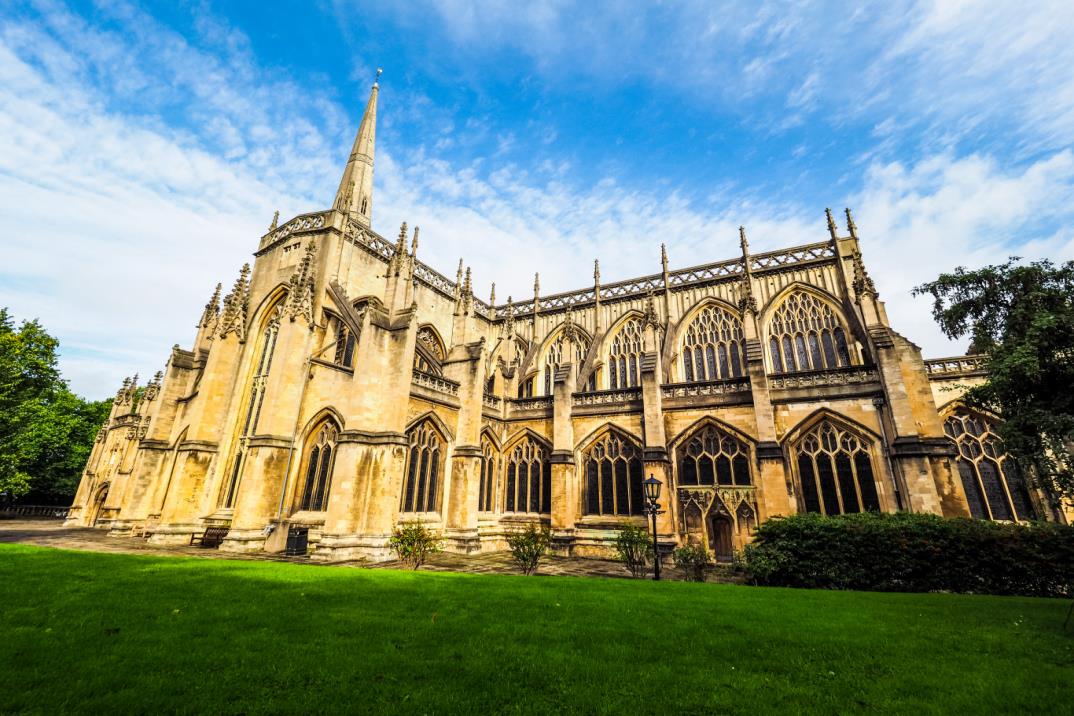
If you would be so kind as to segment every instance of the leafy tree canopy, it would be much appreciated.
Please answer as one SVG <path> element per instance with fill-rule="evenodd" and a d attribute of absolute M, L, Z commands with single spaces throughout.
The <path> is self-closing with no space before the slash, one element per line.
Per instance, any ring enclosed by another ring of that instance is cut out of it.
<path fill-rule="evenodd" d="M 98 428 L 108 416 L 110 401 L 87 401 L 71 392 L 59 372 L 57 364 L 58 341 L 47 333 L 37 321 L 25 321 L 17 327 L 6 308 L 0 308 L 0 498 L 20 498 L 50 503 L 64 503 L 73 497 Z"/>
<path fill-rule="evenodd" d="M 933 315 L 945 334 L 952 339 L 970 337 L 970 351 L 987 355 L 988 379 L 968 391 L 964 398 L 969 405 L 1003 415 L 998 431 L 1009 453 L 1025 468 L 1031 468 L 1036 480 L 1056 500 L 1065 499 L 1074 503 L 1074 260 L 1058 266 L 1047 260 L 1023 264 L 1016 256 L 1005 263 L 972 270 L 960 267 L 914 289 L 915 296 L 925 294 L 933 296 Z"/>

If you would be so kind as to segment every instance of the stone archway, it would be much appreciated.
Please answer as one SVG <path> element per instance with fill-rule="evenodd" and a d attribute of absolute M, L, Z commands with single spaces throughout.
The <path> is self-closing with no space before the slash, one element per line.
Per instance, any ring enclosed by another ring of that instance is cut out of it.
<path fill-rule="evenodd" d="M 721 499 L 717 498 L 713 501 L 706 518 L 706 525 L 708 536 L 708 547 L 717 560 L 732 560 L 735 544 L 734 539 L 734 520 Z"/>
<path fill-rule="evenodd" d="M 97 489 L 92 505 L 90 507 L 90 517 L 87 521 L 88 527 L 96 527 L 102 511 L 103 506 L 109 491 L 109 482 Z"/>

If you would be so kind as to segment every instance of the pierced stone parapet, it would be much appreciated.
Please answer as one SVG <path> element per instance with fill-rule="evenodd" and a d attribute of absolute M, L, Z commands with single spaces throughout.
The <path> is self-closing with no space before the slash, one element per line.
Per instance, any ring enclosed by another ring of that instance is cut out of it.
<path fill-rule="evenodd" d="M 605 390 L 574 393 L 571 401 L 574 406 L 607 405 L 623 404 L 642 401 L 641 388 L 631 388 L 627 389 Z"/>
<path fill-rule="evenodd" d="M 487 393 L 483 393 L 482 398 L 482 402 L 483 406 L 497 410 L 499 410 L 502 404 L 502 398 Z"/>
<path fill-rule="evenodd" d="M 751 389 L 750 379 L 745 377 L 723 380 L 668 384 L 661 386 L 662 394 L 664 398 L 699 397 L 704 396 L 749 393 Z"/>
<path fill-rule="evenodd" d="M 925 368 L 929 378 L 934 380 L 955 377 L 986 374 L 986 355 L 970 355 L 966 356 L 925 360 Z"/>
<path fill-rule="evenodd" d="M 436 375 L 414 369 L 412 373 L 412 384 L 420 386 L 433 391 L 442 393 L 453 396 L 458 396 L 459 388 L 460 384 L 458 382 Z"/>
<path fill-rule="evenodd" d="M 781 389 L 808 388 L 828 386 L 855 385 L 879 382 L 879 375 L 875 368 L 852 366 L 837 369 L 780 374 L 769 376 L 769 384 L 771 389 L 777 390 Z"/>

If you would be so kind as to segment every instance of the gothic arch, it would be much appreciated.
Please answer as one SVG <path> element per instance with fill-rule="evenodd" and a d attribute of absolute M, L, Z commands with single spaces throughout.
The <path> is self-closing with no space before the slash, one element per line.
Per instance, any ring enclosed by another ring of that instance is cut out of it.
<path fill-rule="evenodd" d="M 442 418 L 433 411 L 429 410 L 411 420 L 406 426 L 404 432 L 409 432 L 414 428 L 424 421 L 429 420 L 440 434 L 446 443 L 454 443 L 454 435 Z"/>
<path fill-rule="evenodd" d="M 263 327 L 274 309 L 285 301 L 289 295 L 287 283 L 279 283 L 265 294 L 266 295 L 250 313 L 251 319 L 249 325 Z"/>
<path fill-rule="evenodd" d="M 762 307 L 758 314 L 764 329 L 766 330 L 772 314 L 790 295 L 798 291 L 812 294 L 820 300 L 829 303 L 833 309 L 838 311 L 839 316 L 846 322 L 846 317 L 843 305 L 839 298 L 824 289 L 796 280 L 783 287 Z"/>
<path fill-rule="evenodd" d="M 437 329 L 432 324 L 426 323 L 419 326 L 417 332 L 417 339 L 415 343 L 415 368 L 438 374 L 442 373 L 442 365 L 447 356 L 447 348 Z"/>
<path fill-rule="evenodd" d="M 612 422 L 606 422 L 592 431 L 585 437 L 576 443 L 575 452 L 582 452 L 604 437 L 607 432 L 617 432 L 622 437 L 636 444 L 639 449 L 644 448 L 644 441 L 642 437 Z"/>
<path fill-rule="evenodd" d="M 711 416 L 704 416 L 679 433 L 668 445 L 668 453 L 672 461 L 676 487 L 683 486 L 745 486 L 756 484 L 757 476 L 754 469 L 755 440 L 733 426 Z"/>
<path fill-rule="evenodd" d="M 861 437 L 878 444 L 882 437 L 874 430 L 846 416 L 827 408 L 822 407 L 812 412 L 787 431 L 779 441 L 781 445 L 788 445 L 796 441 L 803 435 L 825 419 L 837 424 L 841 427 L 850 431 L 859 433 Z"/>
<path fill-rule="evenodd" d="M 554 448 L 551 440 L 529 428 L 523 428 L 508 437 L 503 443 L 501 452 L 506 453 L 527 437 L 544 446 L 550 451 Z"/>
<path fill-rule="evenodd" d="M 799 282 L 794 282 L 779 292 L 764 308 L 761 339 L 768 368 L 772 373 L 790 373 L 815 370 L 828 370 L 860 364 L 860 356 L 850 352 L 855 336 L 851 326 L 852 312 L 847 312 L 839 300 L 822 290 Z"/>
<path fill-rule="evenodd" d="M 308 432 L 304 435 L 298 475 L 301 479 L 296 481 L 296 490 L 294 498 L 294 510 L 303 511 L 322 512 L 326 510 L 331 488 L 339 437 L 342 431 L 342 423 L 335 418 L 334 411 L 325 409 L 319 412 L 320 417 L 311 426 Z"/>
<path fill-rule="evenodd" d="M 674 328 L 674 337 L 669 347 L 671 360 L 664 366 L 670 369 L 668 375 L 675 375 L 683 382 L 689 382 L 741 377 L 748 375 L 745 351 L 745 328 L 741 311 L 726 301 L 714 296 L 706 296 L 695 303 L 683 316 Z M 731 321 L 728 330 L 737 334 L 727 338 L 712 338 L 695 342 L 692 349 L 696 352 L 696 359 L 690 361 L 688 368 L 683 345 L 695 323 L 706 309 L 714 309 L 714 313 L 724 314 L 717 319 Z"/>
<path fill-rule="evenodd" d="M 321 422 L 326 418 L 330 418 L 334 419 L 341 433 L 345 428 L 345 422 L 340 412 L 333 406 L 324 406 L 315 413 L 305 424 L 299 433 L 298 441 L 303 445 L 315 428 L 319 427 Z"/>
<path fill-rule="evenodd" d="M 504 443 L 496 436 L 494 431 L 487 425 L 481 428 L 479 439 L 482 437 L 487 438 L 492 444 L 495 449 L 502 452 Z"/>
<path fill-rule="evenodd" d="M 617 318 L 610 328 L 599 337 L 600 346 L 590 349 L 594 359 L 591 368 L 584 377 L 588 378 L 589 374 L 601 367 L 605 367 L 605 374 L 602 378 L 606 385 L 595 386 L 599 389 L 606 387 L 611 389 L 640 387 L 641 359 L 644 352 L 645 315 L 636 309 L 630 309 Z M 618 343 L 618 361 L 613 353 Z M 634 333 L 633 337 L 625 333 L 629 330 Z M 579 375 L 580 384 L 583 376 Z"/>
<path fill-rule="evenodd" d="M 606 423 L 584 440 L 578 451 L 577 473 L 580 484 L 581 510 L 583 515 L 594 515 L 604 517 L 625 517 L 642 515 L 645 504 L 643 492 L 644 471 L 643 442 L 617 426 Z"/>
<path fill-rule="evenodd" d="M 706 426 L 711 425 L 723 431 L 744 442 L 752 448 L 757 444 L 757 439 L 749 435 L 738 428 L 716 417 L 709 415 L 704 415 L 682 430 L 673 438 L 667 442 L 668 451 L 671 452 L 676 449 L 696 432 Z"/>
<path fill-rule="evenodd" d="M 543 358 L 554 342 L 558 339 L 564 328 L 566 321 L 560 323 L 551 330 L 546 335 L 537 345 L 535 357 Z M 585 343 L 592 346 L 593 336 L 587 330 L 577 323 L 572 324 Z"/>
<path fill-rule="evenodd" d="M 882 510 L 885 490 L 882 486 L 883 471 L 879 459 L 879 438 L 874 432 L 847 417 L 822 408 L 804 419 L 784 437 L 782 444 L 789 461 L 796 489 L 800 511 L 831 515 Z"/>
<path fill-rule="evenodd" d="M 563 334 L 567 325 L 565 321 L 547 334 L 533 358 L 532 373 L 544 375 L 544 383 L 541 387 L 541 395 L 551 396 L 553 391 L 554 378 L 549 372 L 548 362 L 552 351 L 562 338 L 566 338 Z M 593 336 L 578 324 L 571 324 L 576 332 L 576 338 L 567 341 L 567 351 L 574 351 L 568 355 L 560 356 L 561 360 L 556 362 L 556 366 L 571 363 L 576 376 L 579 376 L 588 356 L 593 351 Z M 538 392 L 536 384 L 533 392 Z"/>

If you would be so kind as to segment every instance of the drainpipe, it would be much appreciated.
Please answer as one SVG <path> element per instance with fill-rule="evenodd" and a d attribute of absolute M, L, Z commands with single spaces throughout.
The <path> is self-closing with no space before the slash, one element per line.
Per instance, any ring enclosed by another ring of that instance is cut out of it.
<path fill-rule="evenodd" d="M 898 477 L 892 460 L 887 431 L 884 408 L 886 406 L 886 402 L 883 396 L 875 396 L 872 402 L 877 411 L 881 435 L 882 448 L 888 469 L 892 480 L 897 509 L 901 511 L 905 508 L 903 503 L 902 494 L 900 490 Z"/>

